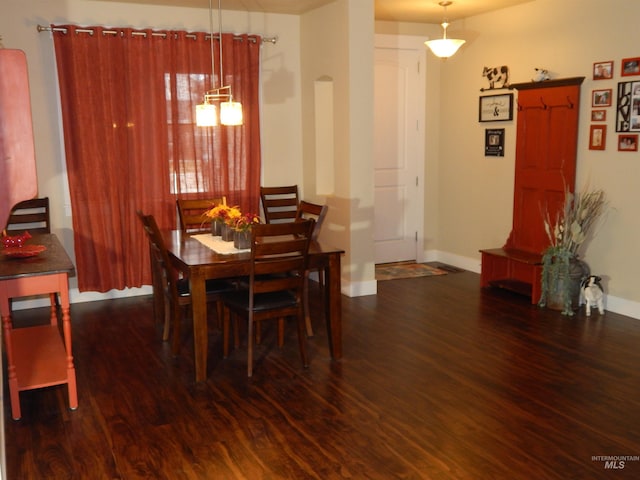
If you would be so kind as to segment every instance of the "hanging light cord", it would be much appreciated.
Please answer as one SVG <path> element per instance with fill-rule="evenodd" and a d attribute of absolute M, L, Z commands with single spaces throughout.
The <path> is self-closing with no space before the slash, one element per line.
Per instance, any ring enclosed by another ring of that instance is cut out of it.
<path fill-rule="evenodd" d="M 210 42 L 211 64 L 212 72 L 211 85 L 212 89 L 215 88 L 215 73 L 214 52 L 213 29 L 213 19 L 212 4 L 212 0 L 209 0 L 209 12 L 210 34 Z"/>
<path fill-rule="evenodd" d="M 447 7 L 453 2 L 447 1 L 443 1 L 439 3 L 439 4 L 444 7 L 444 14 L 443 23 L 442 21 L 441 25 L 443 28 L 443 39 L 447 39 L 447 29 L 450 24 L 449 24 L 447 16 Z"/>
<path fill-rule="evenodd" d="M 219 78 L 220 88 L 224 87 L 223 66 L 222 40 L 222 32 L 221 9 L 221 0 L 218 0 L 218 9 L 219 43 L 220 73 L 220 80 Z"/>

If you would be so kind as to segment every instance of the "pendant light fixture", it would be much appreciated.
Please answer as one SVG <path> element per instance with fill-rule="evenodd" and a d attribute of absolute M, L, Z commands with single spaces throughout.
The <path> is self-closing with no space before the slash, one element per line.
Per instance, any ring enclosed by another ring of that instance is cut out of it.
<path fill-rule="evenodd" d="M 230 85 L 224 86 L 222 35 L 221 6 L 221 0 L 218 0 L 219 44 L 219 60 L 220 64 L 219 87 L 214 86 L 215 78 L 213 36 L 213 15 L 212 0 L 209 0 L 210 42 L 212 73 L 211 77 L 212 85 L 212 89 L 207 91 L 204 95 L 204 99 L 203 103 L 196 106 L 196 125 L 205 127 L 218 125 L 218 117 L 216 103 L 219 103 L 220 107 L 219 123 L 223 125 L 243 125 L 242 103 L 233 101 L 233 97 Z"/>
<path fill-rule="evenodd" d="M 441 39 L 425 41 L 425 45 L 430 48 L 433 54 L 441 58 L 448 58 L 454 55 L 457 51 L 465 42 L 465 40 L 459 39 L 449 39 L 446 34 L 447 28 L 450 24 L 447 22 L 446 14 L 447 7 L 451 5 L 453 1 L 442 1 L 438 4 L 444 8 L 445 15 L 443 23 L 441 25 L 443 28 L 443 38 Z"/>

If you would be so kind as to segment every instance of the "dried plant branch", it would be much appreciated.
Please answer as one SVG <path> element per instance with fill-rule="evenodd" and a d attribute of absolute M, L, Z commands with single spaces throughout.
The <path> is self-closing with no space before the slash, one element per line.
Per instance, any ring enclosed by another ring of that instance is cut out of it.
<path fill-rule="evenodd" d="M 544 227 L 552 248 L 565 250 L 573 255 L 577 255 L 579 249 L 586 239 L 589 233 L 598 220 L 603 214 L 608 204 L 603 190 L 599 189 L 582 193 L 572 193 L 566 190 L 563 210 L 552 220 L 548 211 L 543 213 Z"/>

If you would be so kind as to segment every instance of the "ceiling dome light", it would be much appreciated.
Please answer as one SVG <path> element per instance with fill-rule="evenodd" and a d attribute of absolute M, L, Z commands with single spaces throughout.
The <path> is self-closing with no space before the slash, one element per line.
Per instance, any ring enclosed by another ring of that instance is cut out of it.
<path fill-rule="evenodd" d="M 425 41 L 425 45 L 430 48 L 433 54 L 440 58 L 448 58 L 454 55 L 457 51 L 465 42 L 465 40 L 459 39 L 448 39 L 446 33 L 449 24 L 446 19 L 446 10 L 447 6 L 451 5 L 452 1 L 442 1 L 438 4 L 445 8 L 445 19 L 441 25 L 443 28 L 443 38 L 441 39 Z"/>

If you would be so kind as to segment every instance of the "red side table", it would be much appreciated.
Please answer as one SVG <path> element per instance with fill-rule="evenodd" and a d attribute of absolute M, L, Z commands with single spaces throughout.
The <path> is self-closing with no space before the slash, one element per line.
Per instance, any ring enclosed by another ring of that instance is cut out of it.
<path fill-rule="evenodd" d="M 72 336 L 70 316 L 68 278 L 75 274 L 74 266 L 55 234 L 42 234 L 33 236 L 29 244 L 46 246 L 46 250 L 33 257 L 12 258 L 0 251 L 0 310 L 7 358 L 8 376 L 12 414 L 13 419 L 17 420 L 21 418 L 19 391 L 35 389 L 67 383 L 70 409 L 75 410 L 78 406 L 75 370 L 72 353 Z M 62 330 L 59 325 L 57 307 L 52 302 L 49 324 L 30 327 L 14 328 L 11 316 L 10 299 L 41 294 L 59 294 L 62 317 Z"/>

